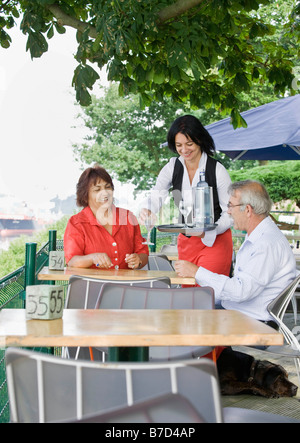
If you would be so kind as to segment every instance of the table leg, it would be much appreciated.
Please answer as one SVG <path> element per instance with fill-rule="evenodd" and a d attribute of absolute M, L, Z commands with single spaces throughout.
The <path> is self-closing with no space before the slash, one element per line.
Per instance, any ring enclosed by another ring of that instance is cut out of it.
<path fill-rule="evenodd" d="M 141 362 L 149 360 L 149 347 L 110 347 L 108 350 L 108 362 L 122 362 L 126 361 L 131 362 Z"/>

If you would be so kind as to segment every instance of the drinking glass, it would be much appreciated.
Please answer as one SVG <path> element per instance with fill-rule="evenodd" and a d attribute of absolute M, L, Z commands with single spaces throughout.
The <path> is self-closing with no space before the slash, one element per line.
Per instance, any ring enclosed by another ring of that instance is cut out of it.
<path fill-rule="evenodd" d="M 147 241 L 145 242 L 143 242 L 143 244 L 152 245 L 154 245 L 154 243 L 150 242 L 150 238 L 151 232 L 153 228 L 155 225 L 155 221 L 153 217 L 152 216 L 148 216 L 145 220 L 144 223 L 147 230 Z"/>
<path fill-rule="evenodd" d="M 189 215 L 192 210 L 192 204 L 183 200 L 182 199 L 179 203 L 179 210 L 183 216 L 184 218 L 185 223 L 184 227 L 187 228 L 188 228 L 187 221 L 187 219 Z"/>

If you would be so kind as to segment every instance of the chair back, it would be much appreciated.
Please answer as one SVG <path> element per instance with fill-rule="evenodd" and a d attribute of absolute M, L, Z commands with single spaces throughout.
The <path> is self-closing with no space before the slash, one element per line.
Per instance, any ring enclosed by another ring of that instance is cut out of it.
<path fill-rule="evenodd" d="M 52 422 L 73 419 L 79 420 L 87 416 L 98 413 L 106 413 L 118 408 L 129 406 L 167 394 L 180 394 L 190 402 L 205 422 L 222 422 L 222 412 L 217 374 L 215 365 L 207 359 L 188 361 L 160 363 L 114 363 L 109 364 L 75 360 L 69 360 L 43 353 L 13 348 L 9 348 L 6 353 L 6 365 L 9 399 L 12 422 Z"/>
<path fill-rule="evenodd" d="M 191 287 L 175 289 L 145 288 L 139 288 L 135 286 L 121 285 L 119 284 L 107 283 L 102 286 L 96 306 L 99 309 L 203 309 L 207 310 L 214 309 L 214 292 L 212 288 L 208 287 Z M 161 361 L 179 359 L 186 359 L 195 358 L 206 355 L 212 351 L 212 346 L 157 346 L 149 348 L 149 361 Z M 107 354 L 107 348 L 97 348 Z"/>
<path fill-rule="evenodd" d="M 282 320 L 288 306 L 300 282 L 300 274 L 272 301 L 267 307 L 268 311 L 277 322 L 279 318 L 281 320 Z"/>
<path fill-rule="evenodd" d="M 151 253 L 148 257 L 148 269 L 150 270 L 169 271 L 174 271 L 174 267 L 173 267 L 171 262 L 168 259 L 166 255 L 162 254 L 156 255 L 151 255 Z"/>
<path fill-rule="evenodd" d="M 130 286 L 134 285 L 148 287 L 156 287 L 167 288 L 171 286 L 170 278 L 166 277 L 161 277 L 149 279 L 129 280 L 118 280 L 120 281 L 105 279 L 100 279 L 74 275 L 70 276 L 65 304 L 65 308 L 74 309 L 94 309 L 101 289 L 103 284 L 109 282 L 113 282 L 119 284 L 125 284 Z"/>
<path fill-rule="evenodd" d="M 96 309 L 206 309 L 214 309 L 214 290 L 209 287 L 194 287 L 178 288 L 174 289 L 170 288 L 166 289 L 160 288 L 146 288 L 113 283 L 104 283 L 101 288 L 98 299 L 95 306 Z"/>
<path fill-rule="evenodd" d="M 173 255 L 177 255 L 178 254 L 178 250 L 177 245 L 167 244 L 166 244 L 162 246 L 160 252 L 163 254 Z"/>
<path fill-rule="evenodd" d="M 94 309 L 98 299 L 103 284 L 112 281 L 107 279 L 100 279 L 75 275 L 70 276 L 65 305 L 65 309 Z M 147 279 L 119 281 L 114 282 L 118 284 L 125 284 L 129 286 L 135 285 L 148 287 L 169 288 L 171 284 L 169 277 L 159 277 L 154 279 Z M 62 352 L 63 357 L 66 358 L 81 359 L 90 360 L 90 349 L 86 347 L 63 347 Z M 94 360 L 101 361 L 103 360 L 105 356 L 102 351 L 93 348 L 93 356 Z"/>
<path fill-rule="evenodd" d="M 279 330 L 283 335 L 286 343 L 282 346 L 272 346 L 268 347 L 266 351 L 269 352 L 287 357 L 288 358 L 294 358 L 294 360 L 298 376 L 300 382 L 300 345 L 297 338 L 294 334 L 285 323 L 283 320 L 287 307 L 293 296 L 299 284 L 300 280 L 300 273 L 267 307 L 268 311 L 273 318 L 279 326 Z"/>

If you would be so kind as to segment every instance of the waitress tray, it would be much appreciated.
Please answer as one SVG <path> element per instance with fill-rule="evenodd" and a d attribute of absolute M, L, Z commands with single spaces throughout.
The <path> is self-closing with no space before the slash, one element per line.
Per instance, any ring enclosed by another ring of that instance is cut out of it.
<path fill-rule="evenodd" d="M 193 227 L 193 226 L 188 224 L 188 225 L 187 229 L 184 224 L 173 224 L 169 225 L 161 225 L 157 226 L 157 229 L 162 232 L 178 233 L 182 233 L 191 236 L 199 236 L 201 233 L 214 230 L 217 226 L 217 224 L 212 224 L 206 225 L 203 227 Z"/>

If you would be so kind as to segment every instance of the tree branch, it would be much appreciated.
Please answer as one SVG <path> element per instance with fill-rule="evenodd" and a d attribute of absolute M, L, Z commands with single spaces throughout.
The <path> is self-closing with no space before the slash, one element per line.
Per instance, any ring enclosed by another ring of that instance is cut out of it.
<path fill-rule="evenodd" d="M 192 8 L 206 1 L 204 0 L 177 0 L 177 2 L 162 9 L 158 14 L 158 23 L 162 23 L 170 19 L 180 15 Z"/>
<path fill-rule="evenodd" d="M 97 37 L 97 32 L 95 27 L 86 22 L 83 22 L 76 18 L 70 16 L 62 11 L 60 7 L 56 4 L 52 4 L 47 6 L 47 7 L 57 20 L 59 24 L 72 27 L 82 32 L 89 26 L 89 35 L 92 39 Z M 177 2 L 162 9 L 158 14 L 158 24 L 161 24 L 165 22 L 170 19 L 180 15 L 192 8 L 206 1 L 204 0 L 177 0 Z"/>
<path fill-rule="evenodd" d="M 80 20 L 74 17 L 72 17 L 63 12 L 58 5 L 54 4 L 50 5 L 47 6 L 47 7 L 57 20 L 59 24 L 63 26 L 63 25 L 72 27 L 82 32 L 86 29 L 87 25 L 89 28 L 89 35 L 92 39 L 97 37 L 97 32 L 95 27 L 90 25 L 89 23 L 80 21 Z"/>

